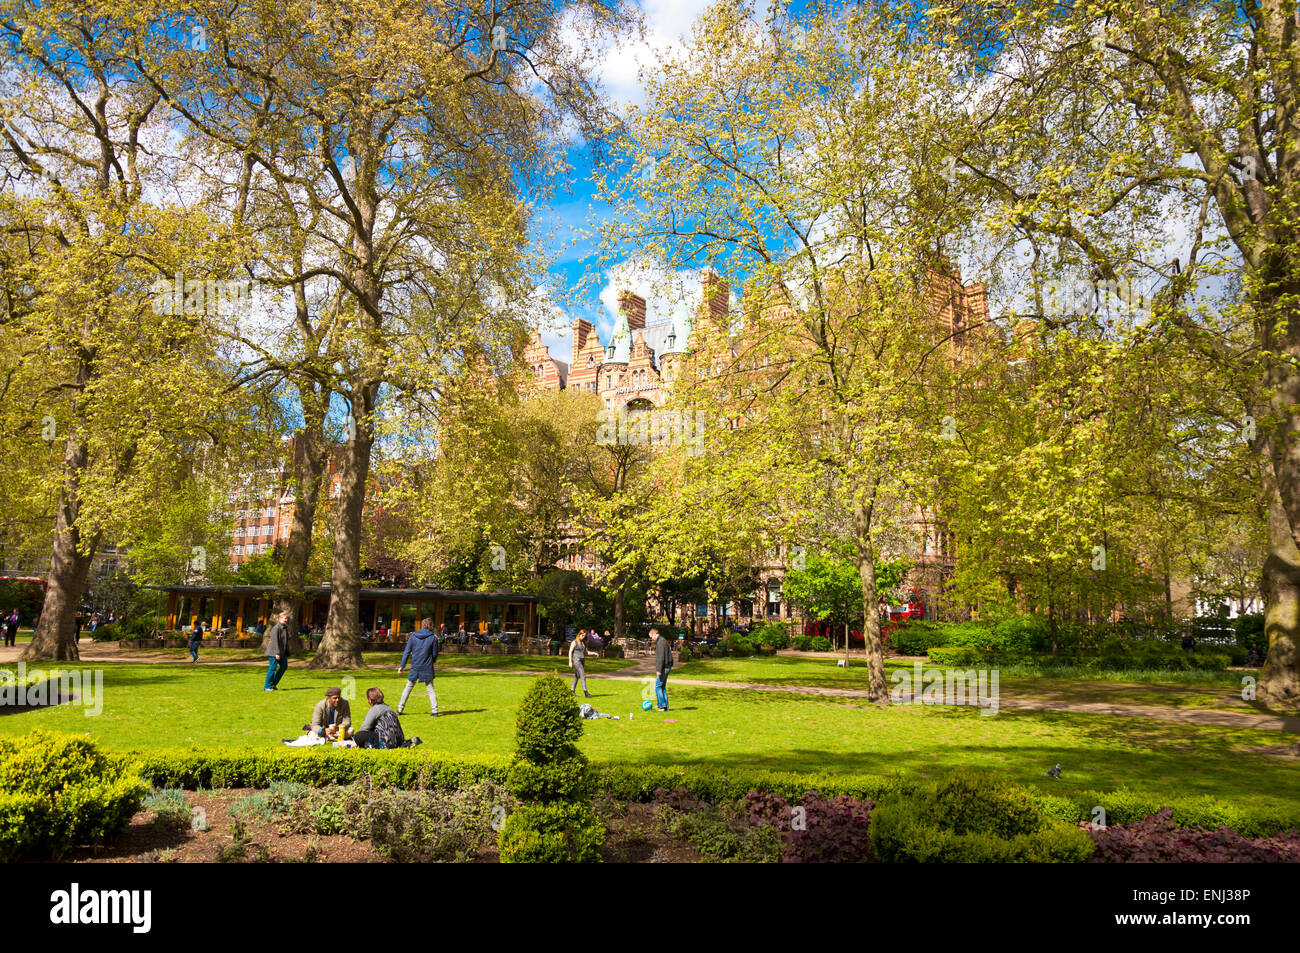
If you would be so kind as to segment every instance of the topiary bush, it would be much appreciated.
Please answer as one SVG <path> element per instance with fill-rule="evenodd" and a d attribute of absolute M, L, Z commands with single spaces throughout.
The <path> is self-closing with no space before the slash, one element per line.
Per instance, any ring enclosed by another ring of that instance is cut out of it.
<path fill-rule="evenodd" d="M 134 764 L 118 762 L 103 755 L 92 740 L 75 734 L 37 731 L 25 736 L 0 739 L 0 859 L 9 860 L 28 856 L 59 857 L 74 846 L 108 840 L 123 831 L 149 792 Z"/>
<path fill-rule="evenodd" d="M 871 836 L 876 857 L 883 862 L 1083 862 L 1093 854 L 1094 844 L 1083 830 L 1042 811 L 1034 793 L 992 775 L 971 771 L 957 772 L 909 797 L 893 797 L 877 806 L 871 814 Z"/>
<path fill-rule="evenodd" d="M 578 703 L 573 693 L 552 673 L 536 678 L 519 707 L 516 719 L 516 757 L 507 774 L 507 785 L 512 795 L 527 803 L 506 818 L 498 839 L 501 862 L 518 863 L 584 862 L 598 860 L 606 829 L 585 799 L 590 797 L 592 782 L 587 759 L 575 746 L 583 728 Z"/>

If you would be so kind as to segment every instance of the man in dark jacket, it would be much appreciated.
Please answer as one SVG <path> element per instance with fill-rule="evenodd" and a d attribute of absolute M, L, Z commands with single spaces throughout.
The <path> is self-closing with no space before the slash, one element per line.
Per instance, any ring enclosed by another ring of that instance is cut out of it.
<path fill-rule="evenodd" d="M 268 631 L 266 653 L 268 657 L 268 667 L 264 691 L 274 691 L 287 668 L 289 653 L 289 636 L 287 627 L 289 612 L 282 612 Z"/>
<path fill-rule="evenodd" d="M 672 667 L 672 652 L 670 642 L 660 634 L 657 629 L 651 629 L 649 634 L 654 643 L 654 648 L 656 679 L 655 687 L 658 711 L 668 711 L 668 701 L 666 693 L 666 680 Z"/>
<path fill-rule="evenodd" d="M 401 695 L 397 709 L 397 715 L 402 714 L 406 703 L 417 681 L 425 682 L 427 695 L 430 702 L 432 715 L 438 715 L 438 704 L 434 684 L 434 666 L 439 650 L 439 641 L 433 630 L 433 620 L 427 617 L 421 621 L 421 628 L 411 634 L 407 642 L 397 671 L 400 675 L 409 658 L 411 664 L 408 680 Z"/>

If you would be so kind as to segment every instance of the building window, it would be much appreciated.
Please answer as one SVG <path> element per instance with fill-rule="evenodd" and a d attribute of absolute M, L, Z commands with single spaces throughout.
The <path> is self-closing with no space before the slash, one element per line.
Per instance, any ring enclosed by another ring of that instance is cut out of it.
<path fill-rule="evenodd" d="M 594 367 L 594 357 L 590 353 L 587 357 L 587 367 L 589 368 Z"/>

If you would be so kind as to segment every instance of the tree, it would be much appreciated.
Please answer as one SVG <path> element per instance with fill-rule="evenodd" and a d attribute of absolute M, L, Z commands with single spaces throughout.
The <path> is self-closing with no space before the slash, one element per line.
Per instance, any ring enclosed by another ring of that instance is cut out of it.
<path fill-rule="evenodd" d="M 9 0 L 0 7 L 0 51 L 5 67 L 3 147 L 7 188 L 0 203 L 6 238 L 4 340 L 17 365 L 4 390 L 4 438 L 37 449 L 27 483 L 36 510 L 52 513 L 52 548 L 43 613 L 24 658 L 75 659 L 74 621 L 94 555 L 104 540 L 129 541 L 150 518 L 153 503 L 180 482 L 194 461 L 211 459 L 233 409 L 214 399 L 225 383 L 206 314 L 202 289 L 231 274 L 228 252 L 200 209 L 159 204 L 173 159 L 158 124 L 158 98 L 142 85 L 131 61 L 142 37 L 158 24 L 148 10 Z M 210 279 L 162 291 L 156 282 L 184 269 Z"/>
<path fill-rule="evenodd" d="M 647 106 L 632 117 L 624 158 L 636 174 L 603 190 L 620 212 L 606 236 L 611 248 L 635 247 L 672 266 L 707 264 L 744 284 L 741 316 L 722 318 L 714 301 L 692 335 L 692 351 L 673 389 L 677 406 L 704 413 L 712 426 L 701 457 L 680 462 L 687 474 L 677 485 L 661 471 L 662 485 L 681 487 L 656 513 L 655 526 L 664 529 L 675 519 L 780 539 L 825 539 L 858 568 L 871 698 L 887 705 L 874 564 L 930 491 L 929 450 L 941 446 L 938 436 L 955 366 L 973 372 L 954 357 L 952 328 L 943 326 L 941 302 L 952 299 L 954 280 L 940 253 L 949 234 L 964 227 L 967 211 L 945 195 L 934 145 L 942 140 L 938 126 L 954 87 L 940 51 L 917 42 L 910 27 L 868 11 L 812 12 L 804 23 L 761 24 L 749 3 L 726 2 L 709 9 L 694 31 L 690 58 L 668 60 L 649 85 Z M 980 317 L 962 313 L 963 330 L 978 328 Z M 726 295 L 718 282 L 709 297 Z"/>
<path fill-rule="evenodd" d="M 817 553 L 810 553 L 805 558 L 805 568 L 787 571 L 782 591 L 787 598 L 815 619 L 843 626 L 845 639 L 846 665 L 848 664 L 849 624 L 863 612 L 861 582 L 857 568 L 852 562 Z"/>
<path fill-rule="evenodd" d="M 1295 254 L 1300 218 L 1300 84 L 1295 3 L 1235 4 L 1115 0 L 1063 9 L 1053 4 L 1000 5 L 979 0 L 934 10 L 933 25 L 969 53 L 963 69 L 982 78 L 982 90 L 968 122 L 954 121 L 952 147 L 960 173 L 987 191 L 994 233 L 1028 245 L 1050 243 L 1072 258 L 1081 281 L 1113 288 L 1145 281 L 1154 290 L 1156 320 L 1134 332 L 1185 347 L 1235 407 L 1215 424 L 1237 442 L 1222 441 L 1213 467 L 1222 474 L 1240 475 L 1239 491 L 1251 494 L 1268 527 L 1268 554 L 1263 571 L 1269 647 L 1258 696 L 1274 708 L 1300 705 L 1300 447 L 1295 406 L 1300 403 L 1300 261 Z"/>

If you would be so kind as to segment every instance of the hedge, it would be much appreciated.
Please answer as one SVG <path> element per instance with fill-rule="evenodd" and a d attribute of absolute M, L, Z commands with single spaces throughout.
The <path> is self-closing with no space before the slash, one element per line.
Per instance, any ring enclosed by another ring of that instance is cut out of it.
<path fill-rule="evenodd" d="M 511 759 L 502 757 L 462 758 L 422 749 L 387 751 L 320 748 L 256 753 L 217 749 L 196 750 L 166 749 L 117 757 L 138 763 L 142 778 L 157 787 L 267 787 L 273 781 L 295 781 L 316 786 L 348 783 L 370 776 L 376 785 L 409 789 L 421 788 L 454 789 L 486 778 L 505 784 Z M 897 776 L 752 771 L 703 766 L 671 766 L 626 762 L 594 762 L 590 765 L 596 792 L 620 801 L 651 802 L 657 789 L 684 788 L 699 800 L 715 803 L 737 800 L 752 791 L 764 789 L 792 801 L 815 789 L 828 799 L 841 794 L 872 801 L 917 791 L 925 782 Z M 1172 797 L 1121 788 L 1111 792 L 1087 791 L 1056 795 L 1036 792 L 1034 797 L 1043 813 L 1067 822 L 1093 821 L 1093 807 L 1104 807 L 1108 825 L 1130 824 L 1170 806 L 1178 826 L 1212 829 L 1227 825 L 1246 837 L 1268 836 L 1300 826 L 1300 807 L 1249 808 L 1208 796 Z"/>

